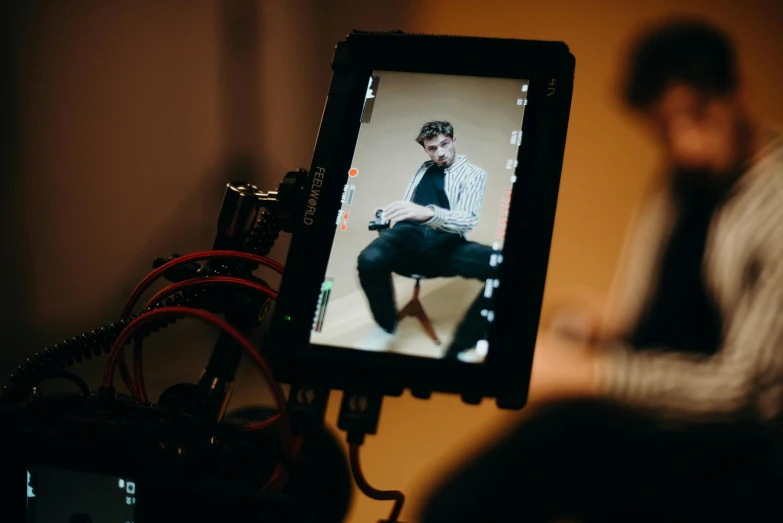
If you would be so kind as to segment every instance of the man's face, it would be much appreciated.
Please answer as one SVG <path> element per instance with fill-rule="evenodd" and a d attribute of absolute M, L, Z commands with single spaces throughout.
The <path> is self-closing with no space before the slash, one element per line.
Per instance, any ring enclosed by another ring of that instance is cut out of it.
<path fill-rule="evenodd" d="M 446 135 L 441 133 L 438 136 L 424 140 L 423 145 L 426 152 L 433 162 L 444 168 L 448 168 L 453 164 L 455 157 L 455 139 Z"/>
<path fill-rule="evenodd" d="M 717 181 L 737 167 L 740 162 L 744 160 L 743 123 L 743 110 L 737 95 L 720 96 L 704 94 L 687 85 L 673 85 L 664 94 L 644 115 L 651 126 L 656 137 L 661 143 L 672 167 L 681 172 L 701 173 L 713 181 Z"/>

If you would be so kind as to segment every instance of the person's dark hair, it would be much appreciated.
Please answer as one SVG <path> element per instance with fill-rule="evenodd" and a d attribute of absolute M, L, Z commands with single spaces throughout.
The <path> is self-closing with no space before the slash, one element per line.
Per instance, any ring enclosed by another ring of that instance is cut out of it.
<path fill-rule="evenodd" d="M 453 139 L 453 126 L 448 121 L 431 121 L 424 124 L 421 129 L 419 134 L 415 139 L 415 141 L 424 148 L 424 141 L 431 138 L 436 137 L 440 134 L 443 134 Z"/>
<path fill-rule="evenodd" d="M 628 64 L 627 78 L 623 87 L 625 101 L 632 109 L 644 109 L 658 101 L 668 87 L 676 83 L 689 85 L 706 94 L 723 95 L 733 93 L 737 86 L 737 70 L 734 43 L 723 31 L 703 20 L 692 18 L 684 18 L 653 27 L 641 35 L 632 47 Z"/>

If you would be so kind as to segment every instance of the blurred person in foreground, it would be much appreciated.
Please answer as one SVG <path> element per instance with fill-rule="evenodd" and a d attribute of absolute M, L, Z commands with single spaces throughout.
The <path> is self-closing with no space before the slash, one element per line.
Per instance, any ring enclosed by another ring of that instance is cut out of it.
<path fill-rule="evenodd" d="M 783 405 L 783 137 L 773 124 L 752 118 L 744 101 L 732 41 L 718 29 L 696 19 L 679 19 L 650 29 L 634 45 L 624 86 L 624 99 L 663 148 L 668 169 L 639 212 L 607 307 L 581 332 L 541 334 L 535 351 L 529 400 L 544 406 L 491 449 L 457 472 L 434 496 L 423 514 L 422 523 L 483 521 L 622 521 L 783 521 L 783 469 L 780 452 Z"/>

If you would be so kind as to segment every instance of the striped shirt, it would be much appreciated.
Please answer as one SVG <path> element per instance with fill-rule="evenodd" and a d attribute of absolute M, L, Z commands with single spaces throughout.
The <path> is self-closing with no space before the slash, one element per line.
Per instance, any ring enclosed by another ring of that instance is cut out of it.
<path fill-rule="evenodd" d="M 662 351 L 637 351 L 619 344 L 611 346 L 608 358 L 599 361 L 597 372 L 602 389 L 612 397 L 676 421 L 727 421 L 748 418 L 763 421 L 778 420 L 783 412 L 783 135 L 776 131 L 737 183 L 727 201 L 717 210 L 710 223 L 703 264 L 707 288 L 714 296 L 721 313 L 723 326 L 720 349 L 712 356 Z M 638 321 L 652 296 L 661 257 L 677 216 L 677 210 L 669 192 L 664 187 L 645 203 L 626 246 L 620 271 L 615 281 L 607 313 L 609 334 L 628 332 Z"/>
<path fill-rule="evenodd" d="M 432 205 L 427 206 L 435 212 L 434 216 L 422 224 L 451 233 L 463 235 L 470 231 L 477 225 L 483 200 L 487 177 L 486 173 L 479 168 L 469 163 L 464 155 L 458 155 L 450 167 L 444 169 L 444 191 L 449 202 L 450 209 L 445 209 Z M 409 184 L 405 193 L 404 200 L 411 201 L 416 188 L 429 167 L 436 164 L 432 161 L 426 161 L 418 170 Z"/>

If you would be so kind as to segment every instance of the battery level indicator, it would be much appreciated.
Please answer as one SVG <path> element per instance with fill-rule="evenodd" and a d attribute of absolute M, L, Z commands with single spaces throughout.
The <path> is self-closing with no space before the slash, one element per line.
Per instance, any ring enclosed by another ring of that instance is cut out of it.
<path fill-rule="evenodd" d="M 347 225 L 350 214 L 350 210 L 346 209 L 343 214 L 342 217 L 342 223 L 340 226 L 341 231 L 345 231 L 347 229 Z"/>
<path fill-rule="evenodd" d="M 313 326 L 313 330 L 316 332 L 321 332 L 325 318 L 326 310 L 333 285 L 333 281 L 331 278 L 327 278 L 322 284 L 321 291 L 318 301 L 315 320 Z"/>

